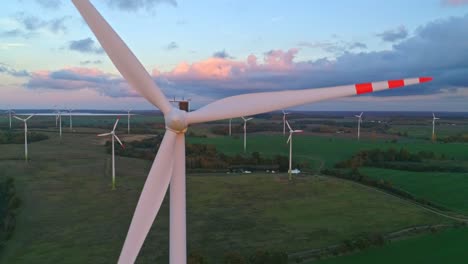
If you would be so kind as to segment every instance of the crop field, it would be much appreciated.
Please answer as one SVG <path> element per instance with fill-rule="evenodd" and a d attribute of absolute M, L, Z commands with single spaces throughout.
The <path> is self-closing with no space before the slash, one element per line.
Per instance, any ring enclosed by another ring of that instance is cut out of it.
<path fill-rule="evenodd" d="M 382 179 L 391 182 L 393 185 L 413 194 L 418 197 L 428 200 L 452 210 L 467 214 L 468 214 L 468 173 L 433 172 L 414 172 L 375 168 L 364 168 L 361 172 L 375 179 Z"/>
<path fill-rule="evenodd" d="M 316 263 L 319 264 L 368 264 L 379 263 L 383 264 L 406 263 L 423 263 L 428 264 L 451 263 L 465 263 L 468 258 L 468 251 L 465 249 L 468 242 L 468 228 L 443 231 L 435 234 L 423 235 L 405 240 L 393 242 L 390 244 L 381 248 L 377 248 L 369 249 L 353 255 L 334 258 L 316 262 L 311 262 L 306 264 Z"/>

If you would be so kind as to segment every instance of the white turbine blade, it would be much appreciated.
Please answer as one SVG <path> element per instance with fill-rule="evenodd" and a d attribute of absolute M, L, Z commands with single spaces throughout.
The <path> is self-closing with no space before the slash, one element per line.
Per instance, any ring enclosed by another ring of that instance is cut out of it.
<path fill-rule="evenodd" d="M 115 130 L 120 119 L 120 118 L 119 116 L 116 120 L 115 125 L 114 123 L 113 130 L 111 131 L 115 131 Z"/>
<path fill-rule="evenodd" d="M 35 114 L 31 115 L 24 120 L 27 121 L 28 120 L 34 116 L 34 115 Z"/>
<path fill-rule="evenodd" d="M 113 63 L 133 89 L 137 90 L 140 94 L 150 102 L 161 110 L 164 114 L 168 114 L 172 108 L 167 99 L 143 66 L 123 41 L 88 0 L 72 0 L 72 1 L 81 14 L 84 19 L 88 24 L 103 48 L 106 52 Z"/>
<path fill-rule="evenodd" d="M 111 135 L 113 133 L 102 133 L 104 134 L 100 134 L 96 135 L 99 136 L 99 137 Z"/>
<path fill-rule="evenodd" d="M 435 114 L 433 113 L 432 112 L 433 118 L 435 118 Z"/>
<path fill-rule="evenodd" d="M 286 119 L 286 124 L 288 127 L 291 132 L 292 130 L 292 129 L 288 121 Z"/>
<path fill-rule="evenodd" d="M 122 147 L 123 148 L 125 148 L 125 146 L 118 137 L 117 135 L 113 134 L 114 137 Z"/>
<path fill-rule="evenodd" d="M 244 121 L 245 123 L 247 121 L 245 117 L 243 116 L 241 117 Z"/>
<path fill-rule="evenodd" d="M 12 116 L 16 119 L 24 122 L 25 120 L 16 116 Z"/>
<path fill-rule="evenodd" d="M 300 133 L 304 131 L 302 130 L 295 130 L 291 132 L 295 133 Z"/>
<path fill-rule="evenodd" d="M 187 121 L 191 124 L 226 119 L 239 116 L 243 116 L 259 114 L 314 102 L 342 97 L 355 95 L 390 89 L 432 81 L 432 77 L 422 77 L 416 78 L 369 83 L 332 87 L 312 89 L 271 92 L 256 93 L 233 96 L 222 99 L 209 104 L 193 112 L 187 113 Z"/>
<path fill-rule="evenodd" d="M 361 114 L 360 113 L 359 117 L 362 117 L 363 113 L 362 111 Z"/>
<path fill-rule="evenodd" d="M 287 140 L 287 143 L 289 143 L 291 139 L 292 135 L 291 132 Z"/>
<path fill-rule="evenodd" d="M 158 212 L 165 196 L 171 178 L 173 165 L 174 154 L 174 150 L 177 134 L 168 130 L 166 132 L 144 186 L 142 191 L 128 232 L 118 263 L 123 264 L 134 263 Z"/>
<path fill-rule="evenodd" d="M 249 119 L 245 119 L 245 121 L 249 121 L 255 118 L 247 118 Z"/>

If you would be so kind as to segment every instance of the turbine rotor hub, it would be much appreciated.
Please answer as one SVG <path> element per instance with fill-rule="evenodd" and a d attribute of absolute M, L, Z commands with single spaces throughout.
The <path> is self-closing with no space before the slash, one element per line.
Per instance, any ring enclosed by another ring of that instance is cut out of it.
<path fill-rule="evenodd" d="M 186 112 L 176 108 L 172 108 L 172 109 L 165 117 L 165 119 L 166 129 L 170 130 L 176 133 L 185 133 L 187 130 L 188 126 L 187 121 L 187 117 L 186 119 L 187 114 Z"/>

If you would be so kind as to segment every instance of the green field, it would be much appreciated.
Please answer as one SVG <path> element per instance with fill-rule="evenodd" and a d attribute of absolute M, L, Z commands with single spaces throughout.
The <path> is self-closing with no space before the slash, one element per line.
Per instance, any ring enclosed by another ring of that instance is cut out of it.
<path fill-rule="evenodd" d="M 468 173 L 431 172 L 414 172 L 374 168 L 362 168 L 361 172 L 370 177 L 376 179 L 382 179 L 390 182 L 395 186 L 413 194 L 417 197 L 426 199 L 449 209 L 463 213 L 468 215 Z"/>
<path fill-rule="evenodd" d="M 298 134 L 294 136 L 293 155 L 299 160 L 304 160 L 309 161 L 312 166 L 319 164 L 323 161 L 326 166 L 333 166 L 336 162 L 347 159 L 360 150 L 378 148 L 385 149 L 394 148 L 398 150 L 403 147 L 412 152 L 418 152 L 422 150 L 429 151 L 433 151 L 438 154 L 444 154 L 449 158 L 453 158 L 459 160 L 468 160 L 468 153 L 466 144 L 434 144 L 428 141 L 418 140 L 402 140 L 396 143 L 392 143 L 384 140 L 368 140 L 364 139 L 360 141 L 354 139 L 304 135 Z M 289 149 L 286 143 L 287 137 L 280 135 L 250 134 L 247 139 L 247 148 L 248 152 L 252 152 L 257 151 L 266 156 L 278 155 L 289 155 Z M 231 137 L 212 137 L 208 138 L 190 137 L 186 141 L 193 143 L 214 144 L 222 152 L 229 155 L 233 155 L 243 153 L 243 137 L 238 135 Z"/>
<path fill-rule="evenodd" d="M 318 264 L 352 264 L 356 263 L 363 264 L 371 264 L 377 263 L 381 264 L 408 263 L 441 264 L 439 263 L 465 263 L 468 258 L 468 251 L 466 246 L 468 243 L 468 227 L 461 229 L 455 229 L 449 230 L 435 234 L 423 235 L 413 238 L 401 241 L 397 241 L 381 248 L 377 248 L 369 249 L 353 255 L 334 258 L 321 261 L 313 262 L 307 264 L 317 263 Z"/>
<path fill-rule="evenodd" d="M 197 250 L 214 262 L 228 249 L 247 255 L 259 248 L 285 251 L 289 253 L 325 246 L 371 233 L 387 233 L 411 226 L 451 222 L 446 219 L 414 206 L 406 202 L 349 182 L 331 178 L 317 177 L 300 178 L 295 184 L 288 184 L 285 175 L 258 175 L 197 174 L 188 176 L 187 183 L 188 211 L 188 245 L 190 253 Z M 23 160 L 23 145 L 1 145 L 0 160 L 0 177 L 15 177 L 17 191 L 23 201 L 13 237 L 8 243 L 0 259 L 0 263 L 104 263 L 115 262 L 119 254 L 136 202 L 150 166 L 149 161 L 117 157 L 117 191 L 110 191 L 110 157 L 106 153 L 102 141 L 93 135 L 104 130 L 86 130 L 89 134 L 66 134 L 60 144 L 55 133 L 49 134 L 50 140 L 33 143 L 29 146 L 31 161 L 27 165 Z M 167 263 L 168 243 L 168 208 L 166 200 L 147 239 L 138 263 Z M 304 138 L 308 144 L 325 141 L 315 137 Z M 331 149 L 324 154 L 331 155 Z M 279 141 L 280 137 L 272 137 Z"/>

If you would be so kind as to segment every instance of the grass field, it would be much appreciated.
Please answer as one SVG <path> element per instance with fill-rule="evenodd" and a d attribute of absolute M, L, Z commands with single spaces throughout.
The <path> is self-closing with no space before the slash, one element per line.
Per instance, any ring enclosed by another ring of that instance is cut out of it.
<path fill-rule="evenodd" d="M 449 222 L 447 220 L 402 201 L 345 181 L 320 177 L 302 178 L 292 185 L 272 175 L 246 175 L 207 174 L 201 175 L 189 175 L 187 181 L 188 217 L 188 251 L 199 251 L 215 263 L 227 249 L 236 250 L 248 255 L 258 248 L 275 249 L 293 252 L 325 246 L 368 233 L 385 233 L 411 226 Z M 102 141 L 91 134 L 65 134 L 61 144 L 53 132 L 51 139 L 31 144 L 29 148 L 31 161 L 28 165 L 22 159 L 23 145 L 1 145 L 0 160 L 0 175 L 14 177 L 18 192 L 23 201 L 13 238 L 8 243 L 0 259 L 1 263 L 111 263 L 116 261 L 125 237 L 136 202 L 150 166 L 150 162 L 122 157 L 117 157 L 117 191 L 110 191 L 110 157 L 106 154 Z M 168 205 L 166 201 L 147 239 L 138 263 L 167 263 L 168 241 Z M 317 137 L 307 144 L 321 142 Z M 331 157 L 332 150 L 323 151 Z M 88 130 L 97 133 L 104 130 Z"/>
<path fill-rule="evenodd" d="M 299 160 L 308 160 L 312 166 L 324 161 L 326 166 L 333 166 L 336 162 L 347 159 L 360 150 L 377 148 L 386 149 L 392 148 L 399 149 L 403 147 L 412 152 L 417 152 L 422 150 L 433 151 L 438 154 L 444 154 L 449 158 L 453 158 L 459 160 L 468 160 L 468 151 L 466 151 L 467 146 L 463 144 L 434 144 L 428 141 L 416 140 L 402 140 L 396 143 L 388 142 L 384 140 L 373 140 L 363 139 L 359 141 L 353 139 L 343 138 L 332 138 L 334 137 L 303 135 L 298 134 L 294 136 L 293 155 Z M 269 156 L 278 154 L 287 156 L 289 154 L 286 142 L 287 137 L 280 135 L 272 135 L 250 134 L 247 139 L 247 148 L 248 152 L 258 151 L 263 155 Z M 239 136 L 231 137 L 214 137 L 208 138 L 188 137 L 187 141 L 191 143 L 195 143 L 214 144 L 222 152 L 229 155 L 233 155 L 243 153 L 243 137 Z"/>
<path fill-rule="evenodd" d="M 468 228 L 462 229 L 453 229 L 434 234 L 428 234 L 401 241 L 394 242 L 381 248 L 377 248 L 369 249 L 353 255 L 334 258 L 321 261 L 313 262 L 306 264 L 353 264 L 357 263 L 361 264 L 374 263 L 384 264 L 405 263 L 420 263 L 429 264 L 452 263 L 465 263 L 468 258 L 468 250 L 465 249 L 468 242 Z"/>
<path fill-rule="evenodd" d="M 395 186 L 411 193 L 418 197 L 428 200 L 452 210 L 467 214 L 468 214 L 468 173 L 431 172 L 414 172 L 394 170 L 375 168 L 364 168 L 360 170 L 366 175 L 376 179 L 382 179 L 390 182 Z"/>

